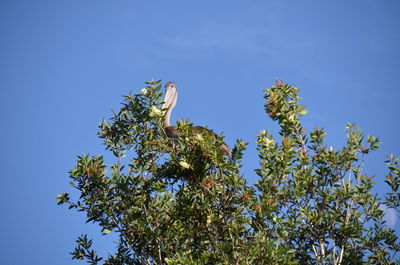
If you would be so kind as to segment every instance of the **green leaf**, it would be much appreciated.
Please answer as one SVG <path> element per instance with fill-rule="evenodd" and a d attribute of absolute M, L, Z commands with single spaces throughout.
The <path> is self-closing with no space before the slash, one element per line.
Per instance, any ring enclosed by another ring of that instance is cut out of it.
<path fill-rule="evenodd" d="M 109 234 L 111 231 L 112 233 L 112 230 L 104 229 L 103 232 L 104 235 Z"/>
<path fill-rule="evenodd" d="M 308 111 L 304 109 L 305 110 L 300 111 L 300 115 L 305 115 L 309 112 Z"/>

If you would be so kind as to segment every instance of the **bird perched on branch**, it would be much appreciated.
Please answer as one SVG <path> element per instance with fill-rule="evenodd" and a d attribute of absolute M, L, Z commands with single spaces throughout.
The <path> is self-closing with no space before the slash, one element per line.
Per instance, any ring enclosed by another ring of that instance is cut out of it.
<path fill-rule="evenodd" d="M 176 126 L 170 126 L 170 117 L 173 109 L 177 103 L 178 93 L 176 85 L 174 82 L 169 82 L 165 85 L 166 91 L 164 102 L 162 108 L 164 112 L 164 128 L 167 136 L 171 138 L 178 138 L 181 134 L 181 133 Z M 230 148 L 224 143 L 223 144 L 222 138 L 210 130 L 201 126 L 193 126 L 192 131 L 193 135 L 197 135 L 207 131 L 207 132 L 211 133 L 212 138 L 216 141 L 222 141 L 221 150 L 227 155 L 231 154 Z"/>

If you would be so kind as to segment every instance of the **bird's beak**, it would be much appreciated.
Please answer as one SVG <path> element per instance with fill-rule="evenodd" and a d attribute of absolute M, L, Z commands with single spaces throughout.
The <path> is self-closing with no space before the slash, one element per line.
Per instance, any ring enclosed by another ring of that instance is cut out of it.
<path fill-rule="evenodd" d="M 164 103 L 162 107 L 162 108 L 165 112 L 171 105 L 176 95 L 176 89 L 173 89 L 171 88 L 166 90 L 166 94 L 164 99 Z"/>

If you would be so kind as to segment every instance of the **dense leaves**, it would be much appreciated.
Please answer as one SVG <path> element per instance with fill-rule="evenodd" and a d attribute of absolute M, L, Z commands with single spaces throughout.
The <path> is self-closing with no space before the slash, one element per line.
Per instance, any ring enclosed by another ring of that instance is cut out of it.
<path fill-rule="evenodd" d="M 259 179 L 254 186 L 249 186 L 240 171 L 242 158 L 247 144 L 239 140 L 232 149 L 232 154 L 228 156 L 221 151 L 222 139 L 213 137 L 210 131 L 205 130 L 193 135 L 192 125 L 187 121 L 178 121 L 178 128 L 183 134 L 177 139 L 167 138 L 163 126 L 161 82 L 151 80 L 139 94 L 132 94 L 124 98 L 120 111 L 100 124 L 99 135 L 104 141 L 106 148 L 114 154 L 116 162 L 107 167 L 102 157 L 79 156 L 76 165 L 70 172 L 71 183 L 80 193 L 80 197 L 74 202 L 67 193 L 59 194 L 57 202 L 86 213 L 88 222 L 97 223 L 102 229 L 103 234 L 116 233 L 119 238 L 115 252 L 107 257 L 98 257 L 86 235 L 78 237 L 76 249 L 71 253 L 74 259 L 84 259 L 90 264 L 312 264 L 400 264 L 395 255 L 400 247 L 395 231 L 387 227 L 383 219 L 385 207 L 398 209 L 400 202 L 399 188 L 400 176 L 399 159 L 389 156 L 386 162 L 390 170 L 385 180 L 392 190 L 382 199 L 371 191 L 374 184 L 371 177 L 363 172 L 364 157 L 379 147 L 379 139 L 372 136 L 365 138 L 356 125 L 348 124 L 346 128 L 347 142 L 339 151 L 325 144 L 324 139 L 326 132 L 321 128 L 316 128 L 307 134 L 301 124 L 300 117 L 307 113 L 304 106 L 298 103 L 298 88 L 280 82 L 265 91 L 266 113 L 280 125 L 280 135 L 277 139 L 267 131 L 261 131 L 257 138 L 260 166 L 256 171 Z"/>

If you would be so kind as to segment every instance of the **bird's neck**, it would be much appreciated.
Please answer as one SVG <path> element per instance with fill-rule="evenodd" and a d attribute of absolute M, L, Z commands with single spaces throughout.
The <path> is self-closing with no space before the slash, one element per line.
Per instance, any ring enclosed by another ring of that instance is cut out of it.
<path fill-rule="evenodd" d="M 172 111 L 174 108 L 176 104 L 178 95 L 177 91 L 175 91 L 175 95 L 172 102 L 170 106 L 165 113 L 164 122 L 164 127 L 168 127 L 171 126 L 170 123 L 170 118 Z"/>
<path fill-rule="evenodd" d="M 170 118 L 172 110 L 172 108 L 170 108 L 165 112 L 164 123 L 164 127 L 169 127 L 170 125 Z"/>

